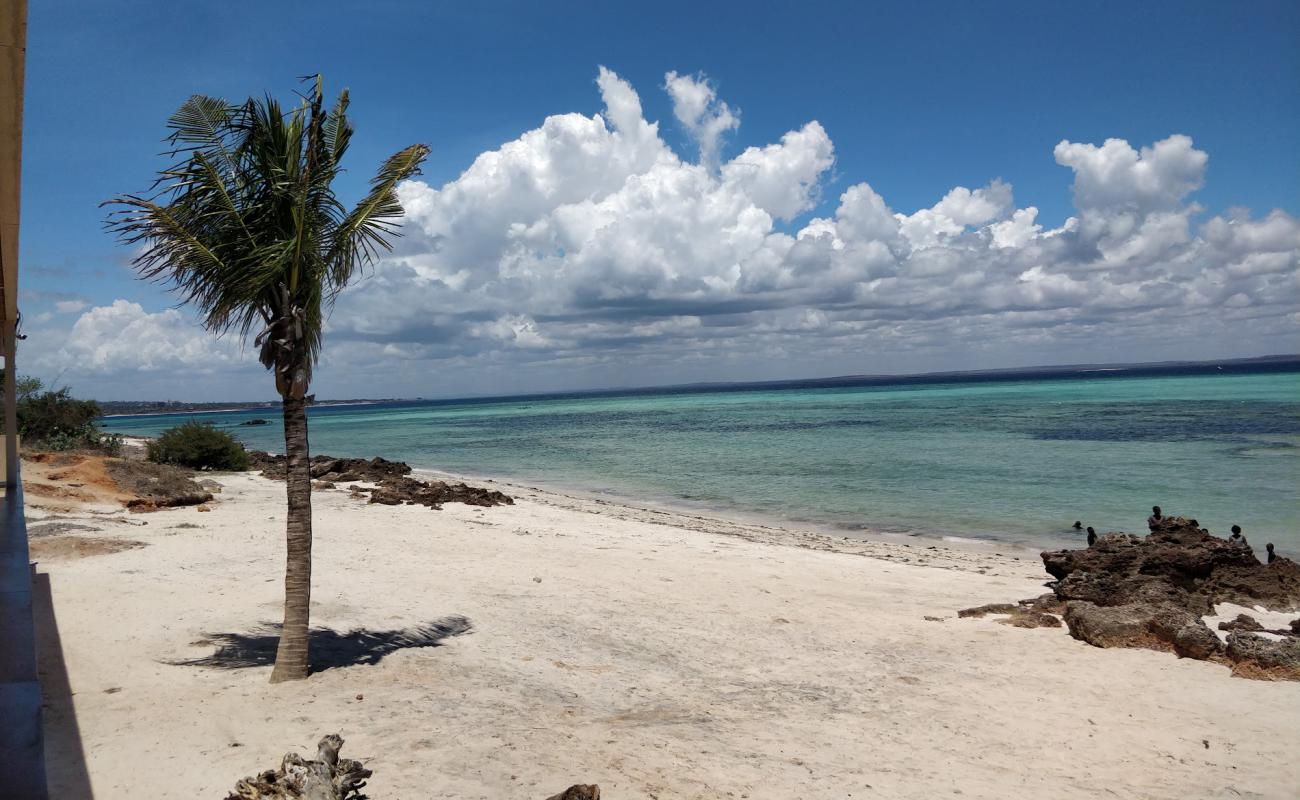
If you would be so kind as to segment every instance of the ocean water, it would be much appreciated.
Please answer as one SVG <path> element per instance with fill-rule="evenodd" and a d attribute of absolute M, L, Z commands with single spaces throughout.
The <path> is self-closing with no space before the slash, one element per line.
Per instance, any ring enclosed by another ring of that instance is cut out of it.
<path fill-rule="evenodd" d="M 1088 373 L 1066 378 L 1033 377 L 941 383 L 884 383 L 738 388 L 461 401 L 409 402 L 312 409 L 310 435 L 313 453 L 367 457 L 379 454 L 423 467 L 669 506 L 851 532 L 949 536 L 1047 547 L 1081 542 L 1070 526 L 1076 519 L 1099 530 L 1143 532 L 1151 504 L 1195 519 L 1218 533 L 1239 523 L 1258 552 L 1267 540 L 1289 555 L 1300 554 L 1300 371 L 1143 376 Z M 254 449 L 284 450 L 276 411 L 247 412 L 106 418 L 102 427 L 111 432 L 150 435 L 195 416 L 229 430 Z M 267 418 L 270 426 L 241 426 L 250 417 Z"/>

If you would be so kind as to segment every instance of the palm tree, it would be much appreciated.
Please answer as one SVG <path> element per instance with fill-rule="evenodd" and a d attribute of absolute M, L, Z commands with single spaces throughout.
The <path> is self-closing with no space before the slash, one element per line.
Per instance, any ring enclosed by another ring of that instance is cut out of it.
<path fill-rule="evenodd" d="M 169 121 L 172 166 L 161 171 L 148 196 L 120 195 L 105 204 L 116 207 L 106 222 L 122 243 L 140 248 L 132 263 L 141 277 L 165 283 L 197 309 L 206 328 L 221 335 L 232 330 L 253 340 L 262 364 L 274 374 L 276 388 L 282 399 L 287 475 L 287 546 L 284 619 L 271 682 L 307 677 L 311 563 L 311 485 L 306 407 L 313 368 L 321 351 L 323 321 L 335 297 L 358 271 L 391 247 L 403 210 L 396 194 L 397 183 L 415 174 L 429 150 L 424 144 L 411 145 L 388 158 L 372 180 L 368 194 L 349 211 L 331 188 L 353 131 L 347 117 L 348 93 L 344 90 L 331 110 L 323 110 L 321 76 L 316 76 L 313 90 L 287 113 L 272 96 L 236 104 L 197 94 L 184 103 Z"/>

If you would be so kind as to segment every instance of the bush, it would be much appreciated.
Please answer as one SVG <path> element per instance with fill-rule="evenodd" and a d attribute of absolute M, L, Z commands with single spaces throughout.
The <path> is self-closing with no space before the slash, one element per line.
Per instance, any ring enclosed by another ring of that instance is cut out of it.
<path fill-rule="evenodd" d="M 99 433 L 93 422 L 100 413 L 98 404 L 90 400 L 78 400 L 71 397 L 67 387 L 52 391 L 43 391 L 39 382 L 30 381 L 25 391 L 20 378 L 17 406 L 18 431 L 28 446 L 53 450 L 66 450 L 86 448 L 101 449 L 113 443 Z"/>
<path fill-rule="evenodd" d="M 147 457 L 149 461 L 201 469 L 244 471 L 249 468 L 249 457 L 242 444 L 228 433 L 221 431 L 206 423 L 191 421 L 164 431 L 156 440 L 150 442 L 147 447 Z"/>
<path fill-rule="evenodd" d="M 72 397 L 67 387 L 49 391 L 40 379 L 19 375 L 16 379 L 16 403 L 18 431 L 26 448 L 55 451 L 92 449 L 111 455 L 120 455 L 123 444 L 121 436 L 101 433 L 93 422 L 102 413 L 99 405 L 93 400 L 79 400 Z M 4 369 L 0 367 L 0 397 L 3 396 Z"/>

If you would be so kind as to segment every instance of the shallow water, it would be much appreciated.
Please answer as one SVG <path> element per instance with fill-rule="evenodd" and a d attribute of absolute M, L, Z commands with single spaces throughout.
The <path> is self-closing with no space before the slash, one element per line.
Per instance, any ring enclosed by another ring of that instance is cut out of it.
<path fill-rule="evenodd" d="M 1151 505 L 1194 518 L 1217 533 L 1239 523 L 1259 553 L 1267 540 L 1289 555 L 1300 552 L 1300 371 L 1151 377 L 1107 375 L 926 384 L 769 387 L 447 402 L 412 402 L 312 409 L 310 434 L 313 452 L 366 457 L 378 454 L 422 467 L 609 494 L 618 497 L 853 530 L 942 534 L 1046 546 L 1081 541 L 1069 527 L 1076 519 L 1099 530 L 1141 530 Z M 281 451 L 282 434 L 273 410 L 198 415 L 238 435 L 249 447 Z M 103 427 L 112 432 L 153 435 L 190 415 L 105 418 Z M 268 418 L 271 426 L 240 426 L 250 417 Z"/>

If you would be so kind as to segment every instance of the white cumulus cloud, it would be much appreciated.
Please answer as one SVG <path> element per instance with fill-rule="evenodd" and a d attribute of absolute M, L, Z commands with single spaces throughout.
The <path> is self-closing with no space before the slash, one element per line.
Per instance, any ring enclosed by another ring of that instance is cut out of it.
<path fill-rule="evenodd" d="M 718 99 L 714 87 L 702 76 L 680 75 L 673 70 L 665 74 L 665 87 L 673 101 L 674 115 L 697 143 L 701 161 L 707 168 L 716 166 L 721 145 L 721 139 L 724 134 L 739 127 L 740 122 L 738 112 L 734 114 L 727 103 Z"/>
<path fill-rule="evenodd" d="M 1118 138 L 1095 144 L 1064 141 L 1044 155 L 1070 171 L 1076 213 L 1058 227 L 1044 227 L 1034 206 L 1019 207 L 1007 182 L 954 187 L 927 209 L 895 209 L 867 181 L 852 182 L 822 205 L 834 178 L 835 145 L 815 119 L 798 125 L 771 144 L 749 147 L 725 160 L 719 144 L 740 120 L 705 77 L 668 72 L 665 85 L 678 120 L 700 149 L 683 158 L 666 143 L 630 83 L 601 67 L 596 82 L 604 108 L 598 114 L 560 113 L 474 160 L 458 177 L 439 186 L 411 180 L 399 187 L 407 218 L 397 251 L 341 297 L 327 332 L 326 363 L 348 366 L 337 374 L 393 381 L 395 363 L 414 394 L 426 386 L 421 375 L 455 375 L 468 390 L 496 369 L 495 389 L 555 388 L 554 383 L 649 382 L 710 377 L 723 367 L 754 377 L 797 373 L 962 366 L 973 351 L 1017 361 L 1161 357 L 1184 342 L 1183 356 L 1227 353 L 1216 341 L 1259 352 L 1295 351 L 1300 290 L 1300 221 L 1280 209 L 1257 216 L 1238 208 L 1208 216 L 1190 197 L 1203 184 L 1209 156 L 1180 134 L 1137 148 Z M 137 305 L 120 301 L 84 312 L 56 357 L 85 370 L 168 369 L 183 363 L 234 358 L 229 343 L 215 343 L 175 311 L 148 314 Z"/>
<path fill-rule="evenodd" d="M 32 335 L 32 352 L 22 354 L 47 372 L 54 369 L 73 370 L 79 374 L 120 375 L 136 371 L 145 372 L 175 370 L 183 374 L 195 370 L 211 370 L 246 360 L 235 342 L 229 339 L 218 339 L 201 330 L 191 318 L 174 309 L 148 314 L 140 304 L 119 298 L 107 306 L 93 307 L 81 315 L 63 337 L 57 338 L 44 333 Z"/>
<path fill-rule="evenodd" d="M 76 313 L 84 309 L 89 305 L 86 301 L 80 300 L 62 300 L 55 302 L 54 306 L 57 313 L 64 314 Z"/>

